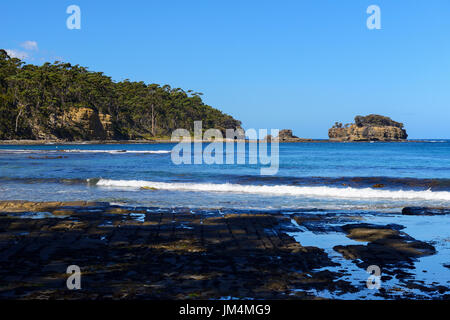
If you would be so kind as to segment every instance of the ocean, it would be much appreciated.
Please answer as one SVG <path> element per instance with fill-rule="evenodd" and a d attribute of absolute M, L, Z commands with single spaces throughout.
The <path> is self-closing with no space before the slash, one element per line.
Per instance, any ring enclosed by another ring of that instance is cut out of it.
<path fill-rule="evenodd" d="M 388 143 L 287 143 L 279 145 L 279 169 L 276 175 L 260 175 L 260 169 L 265 165 L 255 164 L 201 164 L 174 164 L 171 159 L 171 151 L 176 144 L 104 144 L 9 146 L 0 146 L 0 199 L 5 200 L 53 201 L 81 200 L 106 201 L 120 204 L 165 207 L 218 208 L 232 209 L 279 210 L 317 209 L 332 210 L 396 211 L 406 206 L 439 206 L 450 207 L 450 140 L 431 140 L 420 142 Z M 224 143 L 223 157 L 228 152 Z M 249 144 L 246 148 L 247 161 Z"/>

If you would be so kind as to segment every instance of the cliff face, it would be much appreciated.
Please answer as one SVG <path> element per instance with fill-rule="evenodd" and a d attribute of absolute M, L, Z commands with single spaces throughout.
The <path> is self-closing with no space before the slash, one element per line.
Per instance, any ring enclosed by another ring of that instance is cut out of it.
<path fill-rule="evenodd" d="M 85 108 L 72 108 L 60 115 L 51 117 L 48 123 L 44 124 L 35 122 L 31 123 L 31 130 L 33 135 L 38 139 L 50 139 L 54 140 L 58 139 L 77 140 L 105 140 L 112 139 L 114 135 L 112 128 L 111 116 L 106 114 L 99 113 L 92 109 L 83 107 Z"/>
<path fill-rule="evenodd" d="M 407 133 L 403 128 L 403 124 L 394 121 L 387 117 L 376 115 L 370 115 L 365 117 L 359 116 L 355 117 L 355 124 L 350 124 L 344 127 L 340 123 L 336 123 L 329 131 L 328 133 L 330 140 L 337 141 L 399 141 L 407 139 Z"/>
<path fill-rule="evenodd" d="M 92 109 L 88 108 L 79 108 L 75 109 L 71 109 L 62 116 L 65 118 L 65 124 L 69 123 L 68 124 L 70 128 L 78 129 L 79 135 L 85 139 L 89 138 L 94 139 L 104 140 L 113 138 L 113 133 L 112 129 L 111 116 L 106 114 L 96 112 Z"/>

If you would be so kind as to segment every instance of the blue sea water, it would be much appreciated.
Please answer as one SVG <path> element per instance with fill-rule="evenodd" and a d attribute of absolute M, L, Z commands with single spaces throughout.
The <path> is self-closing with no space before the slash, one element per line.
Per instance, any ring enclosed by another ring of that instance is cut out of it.
<path fill-rule="evenodd" d="M 246 164 L 173 164 L 170 152 L 176 144 L 118 144 L 42 145 L 24 146 L 8 145 L 0 146 L 0 200 L 60 201 L 73 200 L 97 200 L 130 205 L 145 205 L 161 207 L 226 208 L 280 210 L 306 209 L 390 211 L 413 205 L 450 207 L 450 140 L 435 140 L 433 141 L 392 143 L 288 143 L 279 145 L 279 169 L 276 175 L 261 175 L 260 168 L 268 165 L 249 164 L 249 144 L 246 144 Z M 224 159 L 228 151 L 225 143 L 223 154 L 216 154 Z"/>

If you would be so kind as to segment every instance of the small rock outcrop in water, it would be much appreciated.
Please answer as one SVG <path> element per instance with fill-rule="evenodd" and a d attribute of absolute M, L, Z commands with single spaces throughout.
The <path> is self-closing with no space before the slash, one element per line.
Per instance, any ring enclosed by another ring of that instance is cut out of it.
<path fill-rule="evenodd" d="M 377 265 L 381 267 L 386 267 L 386 265 L 393 265 L 405 262 L 412 265 L 417 257 L 432 255 L 436 253 L 436 249 L 430 244 L 415 239 L 405 233 L 400 231 L 404 226 L 391 224 L 383 226 L 364 223 L 357 224 L 348 224 L 341 227 L 343 231 L 347 234 L 347 237 L 356 241 L 367 242 L 367 244 L 355 245 L 336 245 L 333 249 L 342 254 L 345 259 L 354 260 L 359 259 L 358 265 L 366 267 L 369 265 Z"/>
<path fill-rule="evenodd" d="M 443 215 L 450 214 L 450 208 L 441 208 L 421 207 L 407 207 L 403 208 L 402 213 L 404 215 Z"/>
<path fill-rule="evenodd" d="M 372 114 L 367 116 L 355 116 L 355 123 L 343 125 L 341 123 L 337 123 L 328 131 L 329 139 L 333 141 L 399 141 L 407 139 L 407 133 L 403 128 L 403 124 L 392 120 L 390 118 L 379 115 Z"/>
<path fill-rule="evenodd" d="M 298 137 L 293 135 L 292 130 L 288 129 L 284 129 L 279 132 L 278 138 L 280 141 L 284 141 L 295 140 L 299 139 Z"/>
<path fill-rule="evenodd" d="M 282 142 L 300 142 L 311 141 L 311 139 L 305 139 L 294 136 L 291 129 L 283 129 L 281 130 L 280 130 L 278 135 L 277 137 L 273 137 L 270 135 L 266 136 L 265 140 L 270 141 L 272 140 Z"/>

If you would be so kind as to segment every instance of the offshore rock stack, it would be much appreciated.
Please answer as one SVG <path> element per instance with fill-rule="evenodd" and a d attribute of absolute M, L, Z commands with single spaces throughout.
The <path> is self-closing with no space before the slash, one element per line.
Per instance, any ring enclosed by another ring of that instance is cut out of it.
<path fill-rule="evenodd" d="M 300 138 L 294 135 L 291 129 L 282 129 L 281 131 L 280 129 L 278 136 L 274 137 L 270 136 L 272 135 L 267 135 L 264 140 L 266 141 L 291 142 L 311 142 L 312 140 L 313 139 L 308 139 Z"/>
<path fill-rule="evenodd" d="M 343 125 L 340 123 L 336 122 L 334 126 L 329 130 L 328 134 L 331 141 L 401 141 L 406 140 L 408 136 L 405 129 L 403 128 L 404 124 L 392 120 L 388 117 L 373 114 L 366 116 L 355 116 L 355 123 Z"/>

